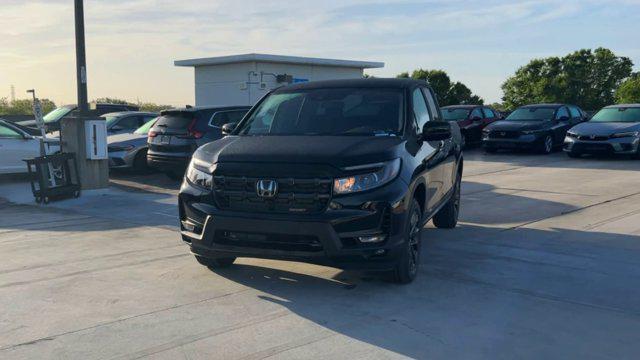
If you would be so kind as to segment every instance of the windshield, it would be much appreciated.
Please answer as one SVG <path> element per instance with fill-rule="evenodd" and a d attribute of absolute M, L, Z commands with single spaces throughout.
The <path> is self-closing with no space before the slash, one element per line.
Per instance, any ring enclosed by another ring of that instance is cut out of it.
<path fill-rule="evenodd" d="M 44 116 L 43 117 L 44 122 L 53 122 L 57 121 L 62 118 L 68 114 L 72 111 L 72 108 L 68 107 L 59 107 L 51 111 Z"/>
<path fill-rule="evenodd" d="M 374 136 L 396 135 L 400 133 L 403 125 L 403 89 L 369 88 L 333 88 L 331 89 L 316 89 L 285 91 L 270 94 L 252 113 L 247 120 L 243 122 L 238 134 L 243 135 L 351 135 Z"/>
<path fill-rule="evenodd" d="M 553 118 L 556 108 L 546 107 L 527 107 L 517 109 L 510 114 L 505 120 L 516 121 L 541 121 L 554 119 Z"/>
<path fill-rule="evenodd" d="M 153 118 L 155 119 L 150 120 L 133 132 L 136 134 L 148 134 L 149 131 L 154 124 L 155 122 L 158 118 Z"/>
<path fill-rule="evenodd" d="M 470 109 L 458 108 L 450 108 L 446 109 L 441 109 L 442 111 L 443 118 L 448 121 L 456 121 L 463 120 L 467 119 L 468 115 L 469 115 Z"/>
<path fill-rule="evenodd" d="M 591 122 L 640 122 L 640 108 L 606 108 L 601 110 L 592 117 Z"/>

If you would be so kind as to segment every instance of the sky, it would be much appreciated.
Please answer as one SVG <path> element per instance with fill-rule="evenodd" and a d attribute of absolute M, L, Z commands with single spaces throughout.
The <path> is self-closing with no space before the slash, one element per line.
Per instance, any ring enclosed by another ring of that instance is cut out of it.
<path fill-rule="evenodd" d="M 560 56 L 582 48 L 608 47 L 618 55 L 630 57 L 635 65 L 634 70 L 640 70 L 640 0 L 549 0 L 527 1 L 490 0 L 486 1 L 451 0 L 409 1 L 381 0 L 267 0 L 85 0 L 85 17 L 89 98 L 114 97 L 130 100 L 175 105 L 194 104 L 193 68 L 174 67 L 173 60 L 245 53 L 261 53 L 385 62 L 385 68 L 366 71 L 376 77 L 393 77 L 399 73 L 420 68 L 445 70 L 454 81 L 461 81 L 488 102 L 499 101 L 502 95 L 500 86 L 505 79 L 533 58 Z M 48 98 L 59 104 L 76 103 L 73 0 L 0 0 L 0 97 L 10 97 L 10 86 L 15 85 L 16 98 L 25 98 L 27 89 L 36 88 L 39 97 Z"/>

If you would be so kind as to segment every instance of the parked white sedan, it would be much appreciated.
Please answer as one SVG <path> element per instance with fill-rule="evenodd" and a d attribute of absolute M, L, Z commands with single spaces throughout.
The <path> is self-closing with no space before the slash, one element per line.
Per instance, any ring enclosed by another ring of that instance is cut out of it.
<path fill-rule="evenodd" d="M 0 174 L 21 173 L 27 172 L 27 166 L 23 159 L 32 158 L 40 156 L 40 137 L 30 135 L 19 127 L 6 121 L 0 120 Z M 48 139 L 47 143 L 45 143 L 45 149 L 49 155 L 60 150 L 59 143 L 54 141 L 58 139 Z"/>

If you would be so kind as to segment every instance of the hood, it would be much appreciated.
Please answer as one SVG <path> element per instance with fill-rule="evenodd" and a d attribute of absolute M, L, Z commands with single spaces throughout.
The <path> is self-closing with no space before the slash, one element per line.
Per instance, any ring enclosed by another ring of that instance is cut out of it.
<path fill-rule="evenodd" d="M 146 144 L 147 140 L 147 135 L 141 134 L 127 133 L 122 134 L 110 135 L 107 138 L 108 145 L 123 145 L 128 144 L 139 145 Z"/>
<path fill-rule="evenodd" d="M 399 149 L 404 146 L 405 141 L 398 137 L 324 136 L 228 136 L 219 140 L 204 145 L 197 150 L 194 157 L 210 163 L 241 162 L 267 163 L 306 164 L 322 164 L 340 167 L 373 163 L 389 160 L 399 157 Z"/>
<path fill-rule="evenodd" d="M 552 123 L 551 121 L 510 121 L 500 120 L 502 121 L 497 121 L 487 126 L 486 129 L 490 130 L 503 131 L 525 131 L 538 130 L 545 129 L 551 127 Z"/>
<path fill-rule="evenodd" d="M 37 123 L 35 119 L 30 119 L 32 120 L 26 120 L 17 122 L 15 123 L 22 126 L 31 127 L 37 127 Z"/>
<path fill-rule="evenodd" d="M 570 131 L 578 135 L 588 135 L 605 136 L 609 136 L 615 133 L 630 132 L 636 131 L 640 131 L 640 123 L 609 122 L 586 122 L 577 125 L 573 127 Z"/>

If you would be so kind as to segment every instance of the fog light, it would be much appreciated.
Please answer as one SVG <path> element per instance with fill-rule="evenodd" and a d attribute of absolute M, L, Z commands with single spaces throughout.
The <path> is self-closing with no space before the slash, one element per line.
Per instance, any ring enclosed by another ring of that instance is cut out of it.
<path fill-rule="evenodd" d="M 195 228 L 195 226 L 193 223 L 186 221 L 182 220 L 184 221 L 181 221 L 182 226 L 186 231 L 193 232 Z"/>
<path fill-rule="evenodd" d="M 385 240 L 386 236 L 381 234 L 379 234 L 377 235 L 363 236 L 357 237 L 358 241 L 362 243 L 373 243 L 380 242 L 384 240 Z"/>

